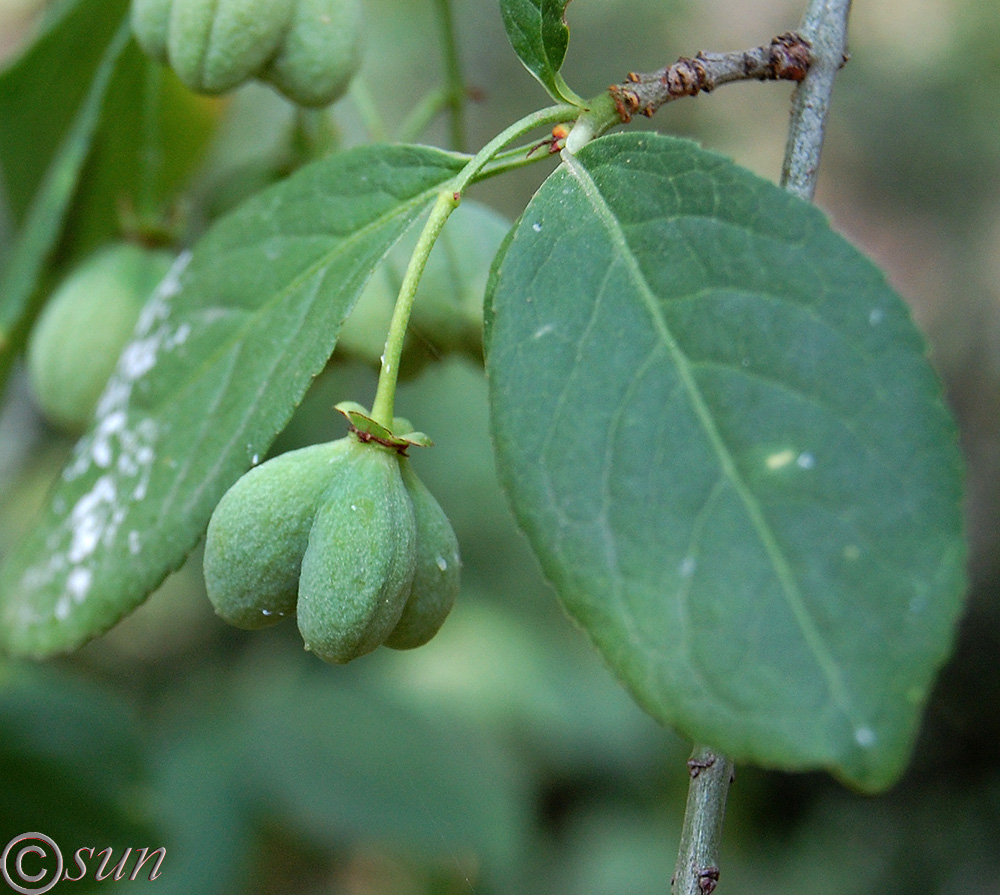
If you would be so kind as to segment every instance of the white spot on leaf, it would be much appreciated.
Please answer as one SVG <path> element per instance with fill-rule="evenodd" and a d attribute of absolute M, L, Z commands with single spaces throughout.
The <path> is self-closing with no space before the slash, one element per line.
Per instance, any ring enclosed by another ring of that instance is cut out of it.
<path fill-rule="evenodd" d="M 788 449 L 773 453 L 767 456 L 765 463 L 769 470 L 776 470 L 782 468 L 792 462 L 796 459 L 796 454 L 793 450 Z"/>
<path fill-rule="evenodd" d="M 61 593 L 51 611 L 58 620 L 66 619 L 75 604 L 83 603 L 94 586 L 96 561 L 100 548 L 112 548 L 133 504 L 146 496 L 151 476 L 159 430 L 156 422 L 140 413 L 130 414 L 130 403 L 134 382 L 154 365 L 158 353 L 165 344 L 176 345 L 188 338 L 190 327 L 183 325 L 174 330 L 169 323 L 169 299 L 180 290 L 179 277 L 190 259 L 190 253 L 182 254 L 142 310 L 133 342 L 128 346 L 98 404 L 95 428 L 78 442 L 61 478 L 69 484 L 97 470 L 104 471 L 71 507 L 64 497 L 53 498 L 52 509 L 60 521 L 48 534 L 46 541 L 49 552 L 46 560 L 26 569 L 21 584 L 29 591 L 60 585 Z M 138 533 L 131 531 L 126 542 L 133 555 L 139 548 Z"/>
<path fill-rule="evenodd" d="M 868 726 L 857 728 L 854 732 L 854 737 L 857 744 L 864 748 L 869 748 L 875 745 L 877 737 L 874 731 Z"/>
<path fill-rule="evenodd" d="M 77 603 L 82 602 L 86 595 L 90 587 L 92 580 L 92 573 L 89 569 L 77 567 L 69 575 L 67 579 L 67 591 Z"/>

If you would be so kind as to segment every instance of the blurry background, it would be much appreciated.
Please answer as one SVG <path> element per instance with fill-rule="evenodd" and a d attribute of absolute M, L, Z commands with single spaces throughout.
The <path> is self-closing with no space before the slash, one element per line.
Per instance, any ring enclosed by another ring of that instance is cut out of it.
<path fill-rule="evenodd" d="M 437 639 L 411 654 L 379 650 L 346 668 L 329 668 L 305 653 L 293 624 L 248 634 L 217 621 L 204 595 L 197 552 L 138 612 L 73 656 L 44 664 L 0 663 L 0 846 L 16 833 L 39 829 L 65 847 L 167 847 L 159 893 L 536 893 L 588 895 L 667 892 L 686 794 L 688 746 L 637 709 L 559 609 L 508 513 L 492 467 L 481 369 L 464 360 L 431 365 L 402 389 L 397 405 L 438 443 L 414 463 L 455 524 L 465 563 L 461 600 Z M 850 62 L 838 79 L 817 199 L 839 228 L 883 266 L 927 334 L 959 425 L 968 467 L 968 521 L 972 546 L 968 607 L 953 657 L 941 675 L 910 771 L 890 793 L 877 798 L 858 797 L 824 775 L 791 775 L 739 767 L 727 817 L 720 893 L 1000 893 L 1000 519 L 1000 20 L 993 0 L 868 0 L 853 7 Z M 755 46 L 798 24 L 802 2 L 767 0 L 751 5 L 725 0 L 579 0 L 568 9 L 572 38 L 564 74 L 577 93 L 592 95 L 632 70 L 652 70 L 683 55 Z M 790 85 L 747 83 L 666 106 L 645 126 L 689 136 L 776 181 L 784 147 Z M 189 187 L 197 208 L 224 207 L 252 191 L 288 153 L 289 108 L 267 89 L 250 89 L 210 108 L 220 127 Z M 389 132 L 440 78 L 433 4 L 429 0 L 364 0 L 370 28 L 364 80 Z M 466 77 L 482 100 L 469 105 L 469 150 L 548 99 L 509 50 L 494 0 L 454 3 Z M 41 422 L 19 376 L 13 377 L 0 423 L 0 554 L 27 525 L 71 445 Z M 273 450 L 278 451 L 344 434 L 332 404 L 346 398 L 371 401 L 376 375 L 365 367 L 337 362 L 322 376 Z M 483 184 L 471 194 L 513 218 L 554 162 Z M 0 1 L 0 53 L 12 53 L 33 22 L 31 0 Z M 333 111 L 344 143 L 363 140 L 363 117 L 349 98 Z M 443 121 L 421 138 L 439 145 L 448 139 Z"/>

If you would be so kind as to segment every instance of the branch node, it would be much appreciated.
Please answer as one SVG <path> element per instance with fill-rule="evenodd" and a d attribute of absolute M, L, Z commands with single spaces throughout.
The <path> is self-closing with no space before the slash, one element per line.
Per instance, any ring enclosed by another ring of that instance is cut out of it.
<path fill-rule="evenodd" d="M 672 65 L 664 69 L 661 80 L 666 85 L 668 94 L 672 98 L 695 95 L 703 90 L 711 90 L 711 85 L 703 61 L 704 56 L 700 54 L 694 58 L 681 57 Z"/>
<path fill-rule="evenodd" d="M 638 95 L 633 91 L 621 85 L 611 85 L 608 89 L 614 102 L 615 108 L 621 123 L 626 124 L 631 121 L 633 115 L 638 109 L 640 105 L 640 101 Z"/>
<path fill-rule="evenodd" d="M 699 891 L 705 895 L 710 895 L 715 889 L 718 883 L 720 875 L 719 867 L 709 866 L 699 870 L 697 876 Z"/>
<path fill-rule="evenodd" d="M 714 755 L 709 754 L 709 756 L 703 759 L 692 758 L 687 761 L 687 766 L 691 779 L 697 778 L 702 771 L 712 767 L 715 763 L 716 759 Z"/>
<path fill-rule="evenodd" d="M 804 79 L 812 62 L 811 43 L 795 32 L 786 32 L 772 39 L 769 49 L 770 53 L 768 69 L 774 79 L 787 80 L 799 82 Z"/>

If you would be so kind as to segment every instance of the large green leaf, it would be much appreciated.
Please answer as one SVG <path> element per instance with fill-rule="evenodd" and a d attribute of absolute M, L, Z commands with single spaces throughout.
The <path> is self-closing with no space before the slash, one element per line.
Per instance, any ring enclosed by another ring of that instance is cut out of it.
<path fill-rule="evenodd" d="M 511 45 L 526 68 L 536 78 L 555 100 L 581 105 L 583 101 L 566 84 L 560 73 L 569 43 L 569 29 L 565 20 L 565 10 L 570 0 L 501 0 L 501 11 L 504 24 Z"/>
<path fill-rule="evenodd" d="M 13 652 L 39 656 L 71 648 L 106 629 L 137 604 L 180 562 L 201 536 L 212 510 L 226 489 L 263 454 L 333 350 L 338 329 L 375 265 L 406 227 L 432 202 L 440 185 L 454 175 L 462 161 L 453 155 L 421 147 L 367 146 L 314 163 L 222 218 L 189 254 L 183 255 L 146 307 L 99 406 L 95 426 L 78 444 L 39 524 L 0 570 L 0 643 Z"/>
<path fill-rule="evenodd" d="M 491 281 L 488 366 L 493 433 L 502 480 L 518 519 L 562 600 L 641 704 L 657 718 L 741 760 L 792 769 L 825 767 L 861 788 L 874 790 L 892 783 L 905 765 L 929 686 L 949 647 L 964 587 L 960 460 L 952 422 L 908 311 L 873 265 L 831 229 L 817 209 L 692 143 L 654 135 L 628 134 L 602 138 L 564 161 L 531 202 L 497 261 Z"/>

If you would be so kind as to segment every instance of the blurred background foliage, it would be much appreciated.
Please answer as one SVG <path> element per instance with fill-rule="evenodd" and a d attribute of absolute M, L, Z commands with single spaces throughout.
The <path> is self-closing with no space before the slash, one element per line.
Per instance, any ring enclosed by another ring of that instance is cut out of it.
<path fill-rule="evenodd" d="M 452 519 L 464 553 L 463 591 L 452 617 L 430 645 L 406 654 L 381 650 L 345 668 L 326 667 L 304 652 L 293 625 L 247 634 L 216 620 L 205 597 L 197 554 L 133 615 L 74 655 L 42 665 L 0 660 L 0 843 L 28 829 L 45 832 L 65 847 L 167 847 L 158 892 L 412 895 L 419 893 L 654 893 L 668 890 L 686 791 L 686 745 L 633 705 L 561 612 L 507 511 L 493 471 L 481 368 L 457 358 L 429 365 L 402 388 L 397 407 L 438 443 L 414 462 Z M 841 230 L 881 263 L 927 334 L 956 416 L 967 461 L 971 593 L 954 654 L 940 677 L 910 771 L 890 793 L 874 799 L 854 795 L 827 777 L 740 768 L 731 794 L 719 892 L 1000 893 L 1000 445 L 1000 21 L 993 0 L 902 0 L 854 4 L 850 61 L 838 81 L 817 199 Z M 750 5 L 724 0 L 580 0 L 568 10 L 573 34 L 564 75 L 576 91 L 589 96 L 631 71 L 652 70 L 684 54 L 757 45 L 798 24 L 802 0 L 766 0 Z M 267 89 L 250 87 L 225 102 L 175 98 L 177 116 L 195 130 L 175 147 L 190 171 L 177 212 L 191 232 L 298 161 L 290 107 Z M 342 145 L 362 142 L 375 109 L 389 138 L 425 92 L 441 83 L 434 4 L 426 0 L 364 0 L 370 28 L 361 91 L 333 107 L 331 122 Z M 647 126 L 695 138 L 773 180 L 781 170 L 790 86 L 743 84 L 665 107 Z M 509 50 L 494 0 L 454 3 L 465 74 L 477 100 L 468 106 L 468 149 L 548 100 Z M 19 375 L 12 378 L 0 423 L 0 555 L 26 527 L 71 446 L 42 423 Z M 91 160 L 52 272 L 118 227 L 114 172 L 130 172 L 108 136 Z M 333 402 L 372 399 L 376 374 L 335 357 L 274 447 L 275 452 L 343 435 Z M 471 194 L 513 218 L 552 165 L 547 163 L 479 186 Z M 1 0 L 0 53 L 11 57 L 30 35 L 41 0 Z M 420 139 L 445 145 L 447 124 L 439 119 Z M 130 110 L 118 109 L 111 120 L 121 132 Z M 0 225 L 0 258 L 11 234 Z"/>

